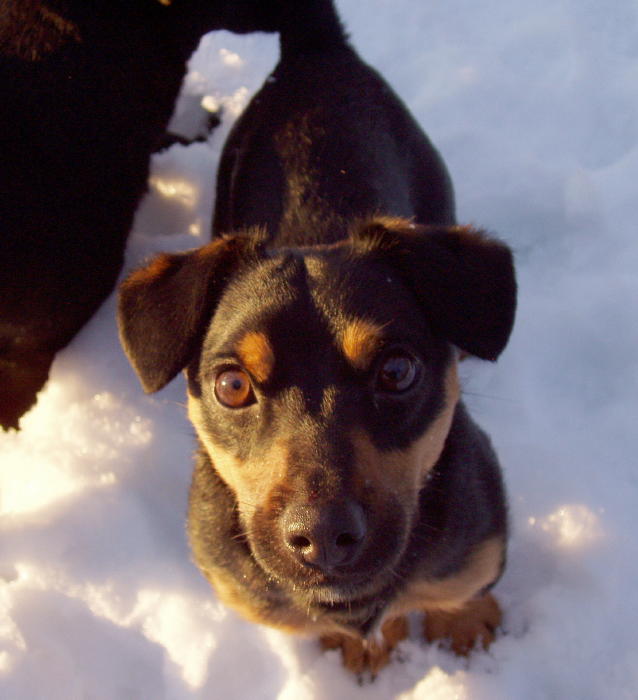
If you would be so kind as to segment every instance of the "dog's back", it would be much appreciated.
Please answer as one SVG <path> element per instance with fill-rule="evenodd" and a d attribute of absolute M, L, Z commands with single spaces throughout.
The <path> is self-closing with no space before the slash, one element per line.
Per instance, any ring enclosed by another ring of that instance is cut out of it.
<path fill-rule="evenodd" d="M 230 134 L 220 164 L 214 230 L 217 234 L 252 225 L 266 226 L 275 244 L 328 243 L 345 237 L 352 220 L 381 213 L 415 220 L 423 224 L 454 224 L 454 201 L 450 180 L 442 159 L 396 95 L 379 74 L 364 63 L 350 47 L 330 0 L 312 0 L 297 12 L 305 14 L 283 25 L 281 33 L 281 61 Z"/>

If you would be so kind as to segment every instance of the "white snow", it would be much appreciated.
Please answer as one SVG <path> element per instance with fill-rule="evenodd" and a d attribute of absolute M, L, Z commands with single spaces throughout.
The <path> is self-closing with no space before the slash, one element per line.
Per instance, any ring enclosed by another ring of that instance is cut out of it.
<path fill-rule="evenodd" d="M 184 526 L 194 438 L 185 414 L 183 381 L 179 378 L 157 395 L 145 396 L 117 343 L 113 296 L 53 366 L 52 378 L 18 433 L 0 434 L 0 697 L 9 700 L 368 699 L 408 698 L 489 700 L 622 699 L 638 698 L 638 515 L 638 324 L 637 320 L 638 8 L 635 1 L 553 0 L 367 0 L 339 0 L 341 12 L 362 55 L 383 72 L 442 151 L 455 182 L 460 220 L 496 231 L 516 250 L 520 288 L 519 314 L 510 346 L 497 364 L 463 363 L 465 398 L 479 422 L 488 430 L 501 457 L 510 498 L 512 533 L 508 568 L 496 590 L 505 610 L 504 629 L 491 649 L 463 660 L 421 642 L 416 631 L 374 683 L 361 687 L 342 669 L 336 652 L 321 654 L 316 644 L 248 623 L 220 604 L 190 560 Z M 155 158 L 149 194 L 140 207 L 128 254 L 127 270 L 153 251 L 191 247 L 207 240 L 215 169 L 228 126 L 277 61 L 276 38 L 269 36 L 238 37 L 222 32 L 204 38 L 185 85 L 186 94 L 206 97 L 208 108 L 223 107 L 225 121 L 206 144 L 174 148 Z"/>

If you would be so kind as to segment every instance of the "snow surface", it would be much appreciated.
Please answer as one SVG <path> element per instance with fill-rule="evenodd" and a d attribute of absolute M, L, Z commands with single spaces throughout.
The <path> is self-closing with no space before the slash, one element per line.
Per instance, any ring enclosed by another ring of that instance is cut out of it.
<path fill-rule="evenodd" d="M 56 360 L 50 381 L 20 433 L 0 434 L 0 698 L 11 700 L 351 699 L 419 698 L 509 700 L 638 698 L 638 533 L 637 407 L 638 371 L 636 184 L 638 180 L 638 7 L 635 0 L 482 0 L 339 0 L 340 10 L 362 55 L 386 75 L 441 150 L 455 180 L 460 220 L 498 232 L 516 250 L 520 288 L 519 313 L 511 344 L 497 365 L 464 363 L 465 399 L 498 448 L 510 496 L 512 532 L 508 569 L 496 590 L 505 610 L 504 629 L 491 649 L 461 661 L 442 648 L 426 646 L 415 632 L 375 682 L 361 687 L 342 669 L 336 652 L 321 654 L 315 643 L 250 624 L 221 605 L 190 561 L 184 527 L 194 434 L 185 416 L 183 380 L 178 379 L 157 395 L 145 397 L 117 341 L 112 297 L 79 336 Z M 274 36 L 207 35 L 192 62 L 185 92 L 206 94 L 208 106 L 223 105 L 224 123 L 205 145 L 177 146 L 155 158 L 149 193 L 141 206 L 129 248 L 127 269 L 155 250 L 194 247 L 207 239 L 215 168 L 229 124 L 277 60 Z"/>

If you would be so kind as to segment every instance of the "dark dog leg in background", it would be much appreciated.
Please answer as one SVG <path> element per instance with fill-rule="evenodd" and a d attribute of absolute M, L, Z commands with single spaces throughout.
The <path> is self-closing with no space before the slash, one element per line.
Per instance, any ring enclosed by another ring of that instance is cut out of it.
<path fill-rule="evenodd" d="M 188 60 L 204 33 L 222 28 L 240 32 L 277 29 L 272 3 L 258 0 L 192 0 L 180 2 L 154 0 L 4 0 L 0 9 L 0 325 L 0 426 L 17 429 L 20 417 L 35 403 L 37 394 L 45 383 L 56 352 L 68 344 L 112 290 L 121 268 L 126 241 L 139 200 L 145 191 L 151 152 L 161 147 Z"/>

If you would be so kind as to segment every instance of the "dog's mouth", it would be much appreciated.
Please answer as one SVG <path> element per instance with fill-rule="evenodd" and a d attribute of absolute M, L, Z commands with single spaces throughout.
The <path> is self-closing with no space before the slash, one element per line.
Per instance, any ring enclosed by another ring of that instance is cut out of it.
<path fill-rule="evenodd" d="M 384 570 L 379 570 L 373 574 L 356 571 L 337 571 L 327 572 L 317 569 L 303 567 L 296 565 L 275 570 L 264 562 L 260 557 L 255 556 L 257 563 L 281 586 L 294 593 L 298 597 L 302 597 L 310 604 L 334 605 L 349 602 L 375 593 L 386 584 L 387 577 Z"/>
<path fill-rule="evenodd" d="M 298 602 L 303 604 L 309 616 L 315 619 L 319 619 L 325 616 L 342 625 L 356 630 L 365 637 L 375 626 L 392 595 L 391 587 L 385 587 L 378 588 L 373 592 L 364 589 L 324 587 L 314 589 Z"/>
<path fill-rule="evenodd" d="M 328 611 L 342 612 L 356 611 L 368 608 L 384 594 L 386 587 L 380 585 L 373 588 L 369 586 L 365 587 L 318 587 L 307 592 L 306 597 L 308 604 L 312 607 Z"/>
<path fill-rule="evenodd" d="M 283 589 L 291 595 L 303 606 L 318 611 L 337 613 L 356 613 L 375 606 L 376 602 L 386 597 L 396 579 L 393 566 L 395 560 L 382 562 L 375 558 L 375 566 L 365 565 L 361 562 L 359 566 L 328 571 L 315 568 L 302 566 L 290 559 L 270 556 L 263 557 L 253 549 L 253 556 L 258 565 Z M 275 567 L 271 566 L 274 558 L 279 564 Z"/>
<path fill-rule="evenodd" d="M 362 601 L 374 596 L 383 585 L 370 579 L 363 580 L 360 576 L 346 578 L 341 578 L 337 580 L 327 577 L 317 582 L 313 585 L 292 585 L 296 594 L 304 599 L 309 605 L 330 608 L 352 605 L 357 605 L 358 601 Z M 284 583 L 289 587 L 291 587 L 291 580 Z"/>

